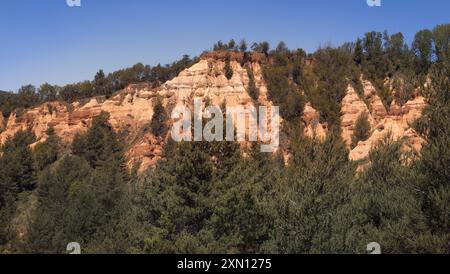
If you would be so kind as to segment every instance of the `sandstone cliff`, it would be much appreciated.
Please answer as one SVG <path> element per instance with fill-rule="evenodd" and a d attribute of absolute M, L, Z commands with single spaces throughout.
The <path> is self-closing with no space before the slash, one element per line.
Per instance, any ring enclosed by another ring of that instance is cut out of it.
<path fill-rule="evenodd" d="M 86 131 L 89 127 L 93 118 L 102 111 L 110 112 L 110 122 L 115 130 L 127 136 L 127 155 L 130 168 L 139 162 L 141 171 L 150 166 L 154 166 L 156 162 L 162 158 L 163 148 L 168 136 L 155 136 L 147 130 L 153 114 L 153 106 L 157 97 L 162 98 L 168 112 L 177 105 L 186 105 L 191 107 L 194 97 L 200 97 L 215 105 L 241 106 L 248 108 L 257 104 L 271 107 L 272 103 L 267 97 L 267 88 L 264 80 L 260 60 L 265 57 L 261 55 L 253 55 L 247 65 L 253 72 L 256 86 L 259 90 L 259 97 L 257 101 L 252 100 L 247 91 L 249 80 L 247 69 L 242 66 L 242 54 L 236 53 L 232 56 L 230 64 L 233 70 L 233 76 L 228 81 L 224 72 L 225 60 L 224 56 L 204 54 L 199 62 L 181 72 L 178 76 L 157 88 L 152 88 L 145 84 L 131 85 L 108 99 L 98 97 L 81 102 L 70 104 L 58 102 L 49 102 L 28 110 L 20 115 L 13 113 L 5 123 L 4 131 L 0 131 L 0 143 L 4 143 L 6 139 L 21 130 L 31 127 L 40 142 L 48 138 L 45 134 L 48 127 L 53 126 L 57 135 L 67 142 L 71 141 L 76 134 Z M 359 143 L 350 153 L 350 160 L 360 160 L 366 157 L 372 147 L 390 131 L 396 139 L 403 138 L 416 149 L 420 148 L 421 141 L 408 124 L 419 117 L 425 104 L 424 98 L 419 96 L 406 103 L 403 107 L 392 105 L 390 114 L 386 111 L 375 89 L 369 81 L 363 81 L 364 93 L 360 97 L 350 85 L 342 102 L 341 118 L 342 136 L 349 147 L 356 119 L 363 112 L 368 112 L 371 129 L 370 139 Z M 324 138 L 327 133 L 327 124 L 320 124 L 320 115 L 309 103 L 305 105 L 302 121 L 306 136 Z"/>
<path fill-rule="evenodd" d="M 352 87 L 348 87 L 347 93 L 342 103 L 341 115 L 342 136 L 347 145 L 350 146 L 354 126 L 359 115 L 363 112 L 367 112 L 371 129 L 370 137 L 364 141 L 360 141 L 350 152 L 349 156 L 351 160 L 362 160 L 367 158 L 371 149 L 382 139 L 389 135 L 395 140 L 403 140 L 405 149 L 412 149 L 419 152 L 423 141 L 411 127 L 411 123 L 420 117 L 423 109 L 426 105 L 425 99 L 421 96 L 417 96 L 408 101 L 404 106 L 400 106 L 393 102 L 388 113 L 385 108 L 375 89 L 371 83 L 367 81 L 363 81 L 364 93 L 364 97 L 360 98 L 356 93 Z"/>
<path fill-rule="evenodd" d="M 177 105 L 191 105 L 194 97 L 208 98 L 212 104 L 217 105 L 224 103 L 228 106 L 243 105 L 245 108 L 256 105 L 246 91 L 249 81 L 247 70 L 236 60 L 231 61 L 233 76 L 229 81 L 225 76 L 224 71 L 225 61 L 212 57 L 204 56 L 199 62 L 181 72 L 178 76 L 155 89 L 143 84 L 131 85 L 119 92 L 109 99 L 99 98 L 93 98 L 84 102 L 76 102 L 72 104 L 57 102 L 46 103 L 31 109 L 20 115 L 13 113 L 8 119 L 5 131 L 0 134 L 0 143 L 4 143 L 7 138 L 19 131 L 30 127 L 36 135 L 39 143 L 46 139 L 45 132 L 49 126 L 53 126 L 57 135 L 67 142 L 71 141 L 77 133 L 81 133 L 87 130 L 91 124 L 93 118 L 102 111 L 106 111 L 111 115 L 109 121 L 117 132 L 125 132 L 128 137 L 129 147 L 127 154 L 130 166 L 140 162 L 143 168 L 153 165 L 162 157 L 162 148 L 165 142 L 165 136 L 154 136 L 145 130 L 153 115 L 153 105 L 158 95 L 162 98 L 165 106 L 169 109 Z M 262 70 L 258 61 L 248 64 L 255 74 L 255 83 L 260 92 L 259 105 L 271 105 L 266 96 L 267 92 L 262 74 Z"/>
<path fill-rule="evenodd" d="M 303 112 L 302 121 L 305 127 L 305 133 L 307 137 L 314 138 L 323 139 L 326 137 L 328 130 L 327 125 L 320 123 L 320 113 L 312 107 L 310 103 L 307 103 L 304 108 Z"/>

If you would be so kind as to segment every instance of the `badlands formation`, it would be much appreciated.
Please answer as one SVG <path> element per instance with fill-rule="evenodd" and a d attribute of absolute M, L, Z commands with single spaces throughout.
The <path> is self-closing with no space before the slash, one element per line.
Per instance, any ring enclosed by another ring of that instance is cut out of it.
<path fill-rule="evenodd" d="M 421 117 L 422 111 L 426 105 L 424 97 L 415 95 L 412 99 L 402 106 L 398 105 L 393 101 L 388 112 L 384 106 L 371 82 L 363 80 L 364 98 L 360 98 L 352 86 L 347 87 L 347 93 L 342 102 L 341 115 L 342 138 L 346 143 L 349 148 L 356 120 L 364 112 L 368 114 L 368 118 L 371 128 L 370 136 L 367 140 L 358 142 L 357 146 L 350 150 L 349 158 L 353 161 L 366 159 L 372 147 L 389 134 L 395 140 L 403 140 L 405 149 L 409 148 L 416 152 L 420 150 L 423 141 L 411 127 L 411 123 Z"/>
<path fill-rule="evenodd" d="M 57 135 L 65 142 L 71 141 L 76 134 L 86 131 L 90 126 L 92 118 L 104 111 L 110 114 L 109 122 L 118 133 L 122 133 L 126 136 L 128 165 L 131 167 L 139 163 L 141 171 L 150 166 L 154 166 L 161 158 L 166 136 L 155 136 L 146 130 L 153 114 L 153 107 L 158 97 L 163 98 L 163 103 L 168 111 L 178 105 L 191 105 L 194 97 L 208 98 L 213 105 L 221 105 L 224 101 L 227 106 L 241 105 L 245 108 L 256 105 L 247 92 L 249 78 L 246 69 L 240 65 L 239 58 L 232 58 L 231 65 L 234 73 L 230 81 L 224 76 L 225 59 L 204 54 L 199 62 L 181 72 L 177 77 L 154 89 L 145 84 L 130 85 L 107 100 L 100 98 L 92 98 L 83 102 L 77 102 L 70 104 L 62 102 L 49 102 L 28 110 L 19 115 L 12 113 L 6 120 L 0 114 L 0 143 L 4 143 L 6 139 L 20 130 L 31 128 L 40 143 L 47 138 L 45 133 L 48 127 L 53 126 Z M 410 123 L 419 117 L 426 103 L 423 97 L 417 96 L 401 107 L 394 103 L 387 112 L 370 81 L 363 81 L 364 91 L 364 98 L 360 98 L 350 85 L 342 102 L 341 117 L 342 136 L 350 149 L 352 133 L 358 116 L 363 112 L 368 113 L 371 130 L 369 139 L 358 143 L 350 152 L 350 160 L 361 160 L 367 157 L 371 148 L 389 132 L 396 139 L 404 139 L 406 145 L 419 150 L 422 141 L 410 127 Z M 322 138 L 327 134 L 327 127 L 320 123 L 320 115 L 309 103 L 305 105 L 302 121 L 307 135 Z M 260 93 L 258 105 L 271 106 L 272 104 L 267 97 L 267 90 L 258 56 L 253 56 L 249 65 L 254 73 L 255 83 Z"/>

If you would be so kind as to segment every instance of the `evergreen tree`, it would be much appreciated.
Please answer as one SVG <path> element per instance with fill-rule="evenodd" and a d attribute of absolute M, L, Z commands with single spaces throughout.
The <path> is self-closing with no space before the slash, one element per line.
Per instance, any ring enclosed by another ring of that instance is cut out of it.
<path fill-rule="evenodd" d="M 240 41 L 239 49 L 240 51 L 245 53 L 247 50 L 247 43 L 245 39 L 244 39 Z"/>
<path fill-rule="evenodd" d="M 352 55 L 340 49 L 335 49 L 327 47 L 327 48 L 319 49 L 314 55 L 315 61 L 315 65 L 313 66 L 314 80 L 315 83 L 313 88 L 305 90 L 307 97 L 312 104 L 321 114 L 321 119 L 329 124 L 330 127 L 336 127 L 340 125 L 340 118 L 341 102 L 344 97 L 349 83 L 348 79 L 352 79 L 352 65 L 354 66 Z"/>
<path fill-rule="evenodd" d="M 253 43 L 251 49 L 256 52 L 266 54 L 264 55 L 268 56 L 270 48 L 270 46 L 268 42 L 264 41 L 265 42 L 257 43 Z"/>
<path fill-rule="evenodd" d="M 380 244 L 383 253 L 412 253 L 426 250 L 432 247 L 423 243 L 427 237 L 426 232 L 425 219 L 422 213 L 420 203 L 417 197 L 414 184 L 414 175 L 402 155 L 400 142 L 392 142 L 388 136 L 384 141 L 377 146 L 369 155 L 370 164 L 360 176 L 352 189 L 353 194 L 350 201 L 341 207 L 335 217 L 332 242 L 335 246 L 334 251 L 341 253 L 366 253 L 366 247 L 369 242 L 376 242 Z M 432 252 L 433 248 L 427 251 Z"/>
<path fill-rule="evenodd" d="M 225 68 L 224 66 L 225 74 L 226 77 L 229 81 L 232 78 L 233 74 L 233 69 L 231 68 L 230 59 L 231 58 L 229 54 L 226 56 L 225 63 Z"/>
<path fill-rule="evenodd" d="M 354 54 L 354 60 L 357 65 L 361 65 L 361 64 L 363 61 L 364 57 L 363 53 L 362 40 L 359 38 L 358 38 L 355 45 Z"/>
<path fill-rule="evenodd" d="M 267 84 L 268 90 L 268 95 L 269 99 L 273 101 L 275 105 L 280 106 L 280 114 L 282 118 L 289 122 L 295 121 L 297 119 L 302 115 L 304 104 L 304 99 L 297 87 L 289 83 L 288 75 L 288 71 L 285 66 L 271 67 L 266 66 L 264 69 L 264 77 Z"/>
<path fill-rule="evenodd" d="M 32 107 L 39 103 L 40 102 L 36 87 L 32 85 L 26 85 L 21 87 L 18 91 L 18 99 L 19 107 L 26 108 Z"/>
<path fill-rule="evenodd" d="M 363 141 L 367 140 L 370 136 L 370 124 L 368 120 L 368 116 L 367 112 L 362 112 L 358 117 L 355 123 L 355 127 L 353 132 L 352 141 L 352 146 L 355 147 L 358 143 L 359 141 Z"/>
<path fill-rule="evenodd" d="M 121 163 L 110 160 L 101 166 L 95 169 L 87 179 L 72 183 L 69 189 L 67 198 L 68 202 L 63 219 L 67 239 L 74 239 L 82 245 L 86 253 L 110 253 L 114 254 L 131 252 L 133 247 L 139 240 L 136 235 L 137 227 L 130 196 L 127 186 L 128 175 L 121 168 Z"/>
<path fill-rule="evenodd" d="M 251 68 L 247 66 L 246 71 L 247 69 L 247 74 L 249 78 L 249 82 L 247 90 L 248 93 L 253 100 L 258 100 L 259 95 L 259 91 L 256 86 L 253 72 Z"/>
<path fill-rule="evenodd" d="M 27 240 L 26 252 L 37 253 L 64 253 L 67 244 L 81 239 L 70 239 L 67 235 L 66 230 L 73 224 L 65 222 L 67 210 L 70 205 L 68 201 L 69 191 L 72 184 L 86 179 L 92 171 L 88 164 L 85 160 L 78 157 L 69 156 L 64 158 L 59 162 L 54 170 L 48 169 L 41 174 L 39 179 L 38 198 L 38 203 L 36 211 L 36 215 L 32 223 Z M 76 220 L 77 223 L 83 223 L 85 220 Z"/>
<path fill-rule="evenodd" d="M 123 147 L 117 139 L 116 134 L 108 122 L 109 114 L 105 112 L 103 112 L 94 118 L 91 127 L 86 134 L 76 136 L 72 144 L 72 150 L 75 156 L 79 156 L 87 160 L 90 165 L 95 168 L 101 165 L 106 161 L 115 160 L 119 161 L 123 160 L 121 152 Z"/>
<path fill-rule="evenodd" d="M 33 189 L 36 183 L 35 172 L 33 162 L 33 155 L 29 145 L 35 142 L 35 137 L 31 130 L 17 132 L 13 137 L 7 139 L 1 150 L 3 155 L 0 157 L 1 164 L 0 166 L 1 170 L 0 174 L 3 178 L 2 182 L 5 190 L 16 192 L 28 191 Z"/>
<path fill-rule="evenodd" d="M 418 32 L 415 35 L 413 43 L 413 50 L 416 57 L 415 66 L 416 73 L 424 75 L 427 74 L 432 62 L 433 52 L 433 33 L 429 30 L 425 29 Z"/>
<path fill-rule="evenodd" d="M 98 95 L 105 95 L 109 96 L 112 94 L 107 94 L 106 83 L 107 80 L 106 79 L 105 72 L 104 74 L 103 70 L 99 70 L 96 74 L 94 78 L 93 85 L 94 93 Z"/>
<path fill-rule="evenodd" d="M 435 47 L 435 54 L 439 62 L 449 62 L 450 58 L 450 24 L 443 24 L 436 26 L 433 30 L 433 39 Z"/>
<path fill-rule="evenodd" d="M 53 86 L 47 83 L 45 83 L 41 85 L 39 89 L 39 94 L 41 98 L 41 100 L 48 101 L 53 101 L 57 99 L 57 93 L 58 91 L 56 86 Z"/>
<path fill-rule="evenodd" d="M 161 98 L 157 98 L 156 104 L 154 105 L 153 110 L 153 114 L 152 119 L 150 125 L 151 132 L 156 136 L 164 137 L 167 132 L 167 125 L 166 125 L 168 117 L 165 109 L 162 103 L 162 99 Z"/>
<path fill-rule="evenodd" d="M 237 46 L 235 40 L 233 39 L 231 39 L 228 44 L 228 50 L 231 51 L 237 50 Z"/>
<path fill-rule="evenodd" d="M 280 174 L 280 171 L 275 169 L 271 160 L 263 164 L 251 158 L 249 159 L 241 159 L 236 167 L 222 180 L 217 181 L 214 188 L 213 212 L 210 223 L 214 232 L 214 237 L 217 242 L 217 249 L 213 252 L 226 253 L 260 253 L 264 251 L 265 245 L 271 234 L 274 228 L 274 203 L 276 195 L 276 188 L 279 181 L 277 178 Z"/>
<path fill-rule="evenodd" d="M 72 144 L 73 150 L 78 156 L 67 156 L 61 161 L 56 162 L 55 167 L 51 169 L 45 169 L 40 177 L 38 193 L 39 204 L 37 208 L 36 218 L 32 224 L 30 234 L 28 238 L 28 247 L 30 252 L 60 253 L 65 251 L 65 245 L 70 242 L 79 242 L 86 253 L 124 253 L 132 251 L 137 243 L 138 229 L 128 187 L 126 185 L 130 178 L 123 166 L 123 150 L 114 132 L 108 123 L 106 112 L 94 119 L 92 126 L 86 133 L 77 137 Z"/>
<path fill-rule="evenodd" d="M 431 90 L 427 97 L 428 105 L 424 111 L 423 116 L 416 123 L 416 128 L 421 134 L 426 141 L 422 149 L 420 159 L 416 165 L 421 175 L 420 186 L 422 196 L 424 212 L 427 218 L 427 222 L 433 234 L 439 237 L 442 243 L 446 253 L 450 252 L 450 211 L 450 112 L 450 104 L 449 61 L 444 61 L 435 65 L 431 73 L 432 84 Z"/>

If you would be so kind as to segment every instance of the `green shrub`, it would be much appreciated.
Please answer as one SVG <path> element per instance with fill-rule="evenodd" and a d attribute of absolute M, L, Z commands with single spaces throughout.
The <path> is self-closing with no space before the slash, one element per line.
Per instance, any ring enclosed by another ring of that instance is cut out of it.
<path fill-rule="evenodd" d="M 356 121 L 355 126 L 353 133 L 352 140 L 352 146 L 355 147 L 358 143 L 359 141 L 363 141 L 367 140 L 370 136 L 370 131 L 371 129 L 370 124 L 368 120 L 368 113 L 366 112 L 362 112 L 364 113 L 361 113 Z"/>
<path fill-rule="evenodd" d="M 233 75 L 233 71 L 231 67 L 230 61 L 230 57 L 228 54 L 225 61 L 225 68 L 224 66 L 225 71 L 225 75 L 228 80 L 230 80 L 231 79 Z"/>

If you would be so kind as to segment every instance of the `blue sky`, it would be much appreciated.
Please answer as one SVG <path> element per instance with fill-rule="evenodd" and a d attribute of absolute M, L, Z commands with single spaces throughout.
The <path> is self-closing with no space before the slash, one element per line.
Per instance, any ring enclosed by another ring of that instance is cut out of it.
<path fill-rule="evenodd" d="M 291 48 L 303 48 L 310 53 L 322 44 L 330 42 L 334 45 L 353 40 L 371 30 L 395 32 L 403 32 L 409 43 L 418 30 L 444 23 L 450 23 L 450 0 L 381 0 L 381 7 L 369 7 L 364 0 L 316 0 L 312 1 L 290 0 L 229 0 L 223 1 L 207 0 L 81 0 L 81 7 L 68 7 L 65 0 L 1 0 L 0 8 L 0 90 L 17 90 L 21 85 L 30 83 L 38 86 L 44 82 L 61 85 L 91 78 L 99 68 L 109 72 L 141 62 L 152 65 L 174 61 L 184 54 L 196 56 L 219 40 L 227 41 L 231 38 L 238 40 L 245 37 L 248 42 L 268 40 L 274 47 L 281 39 Z"/>

